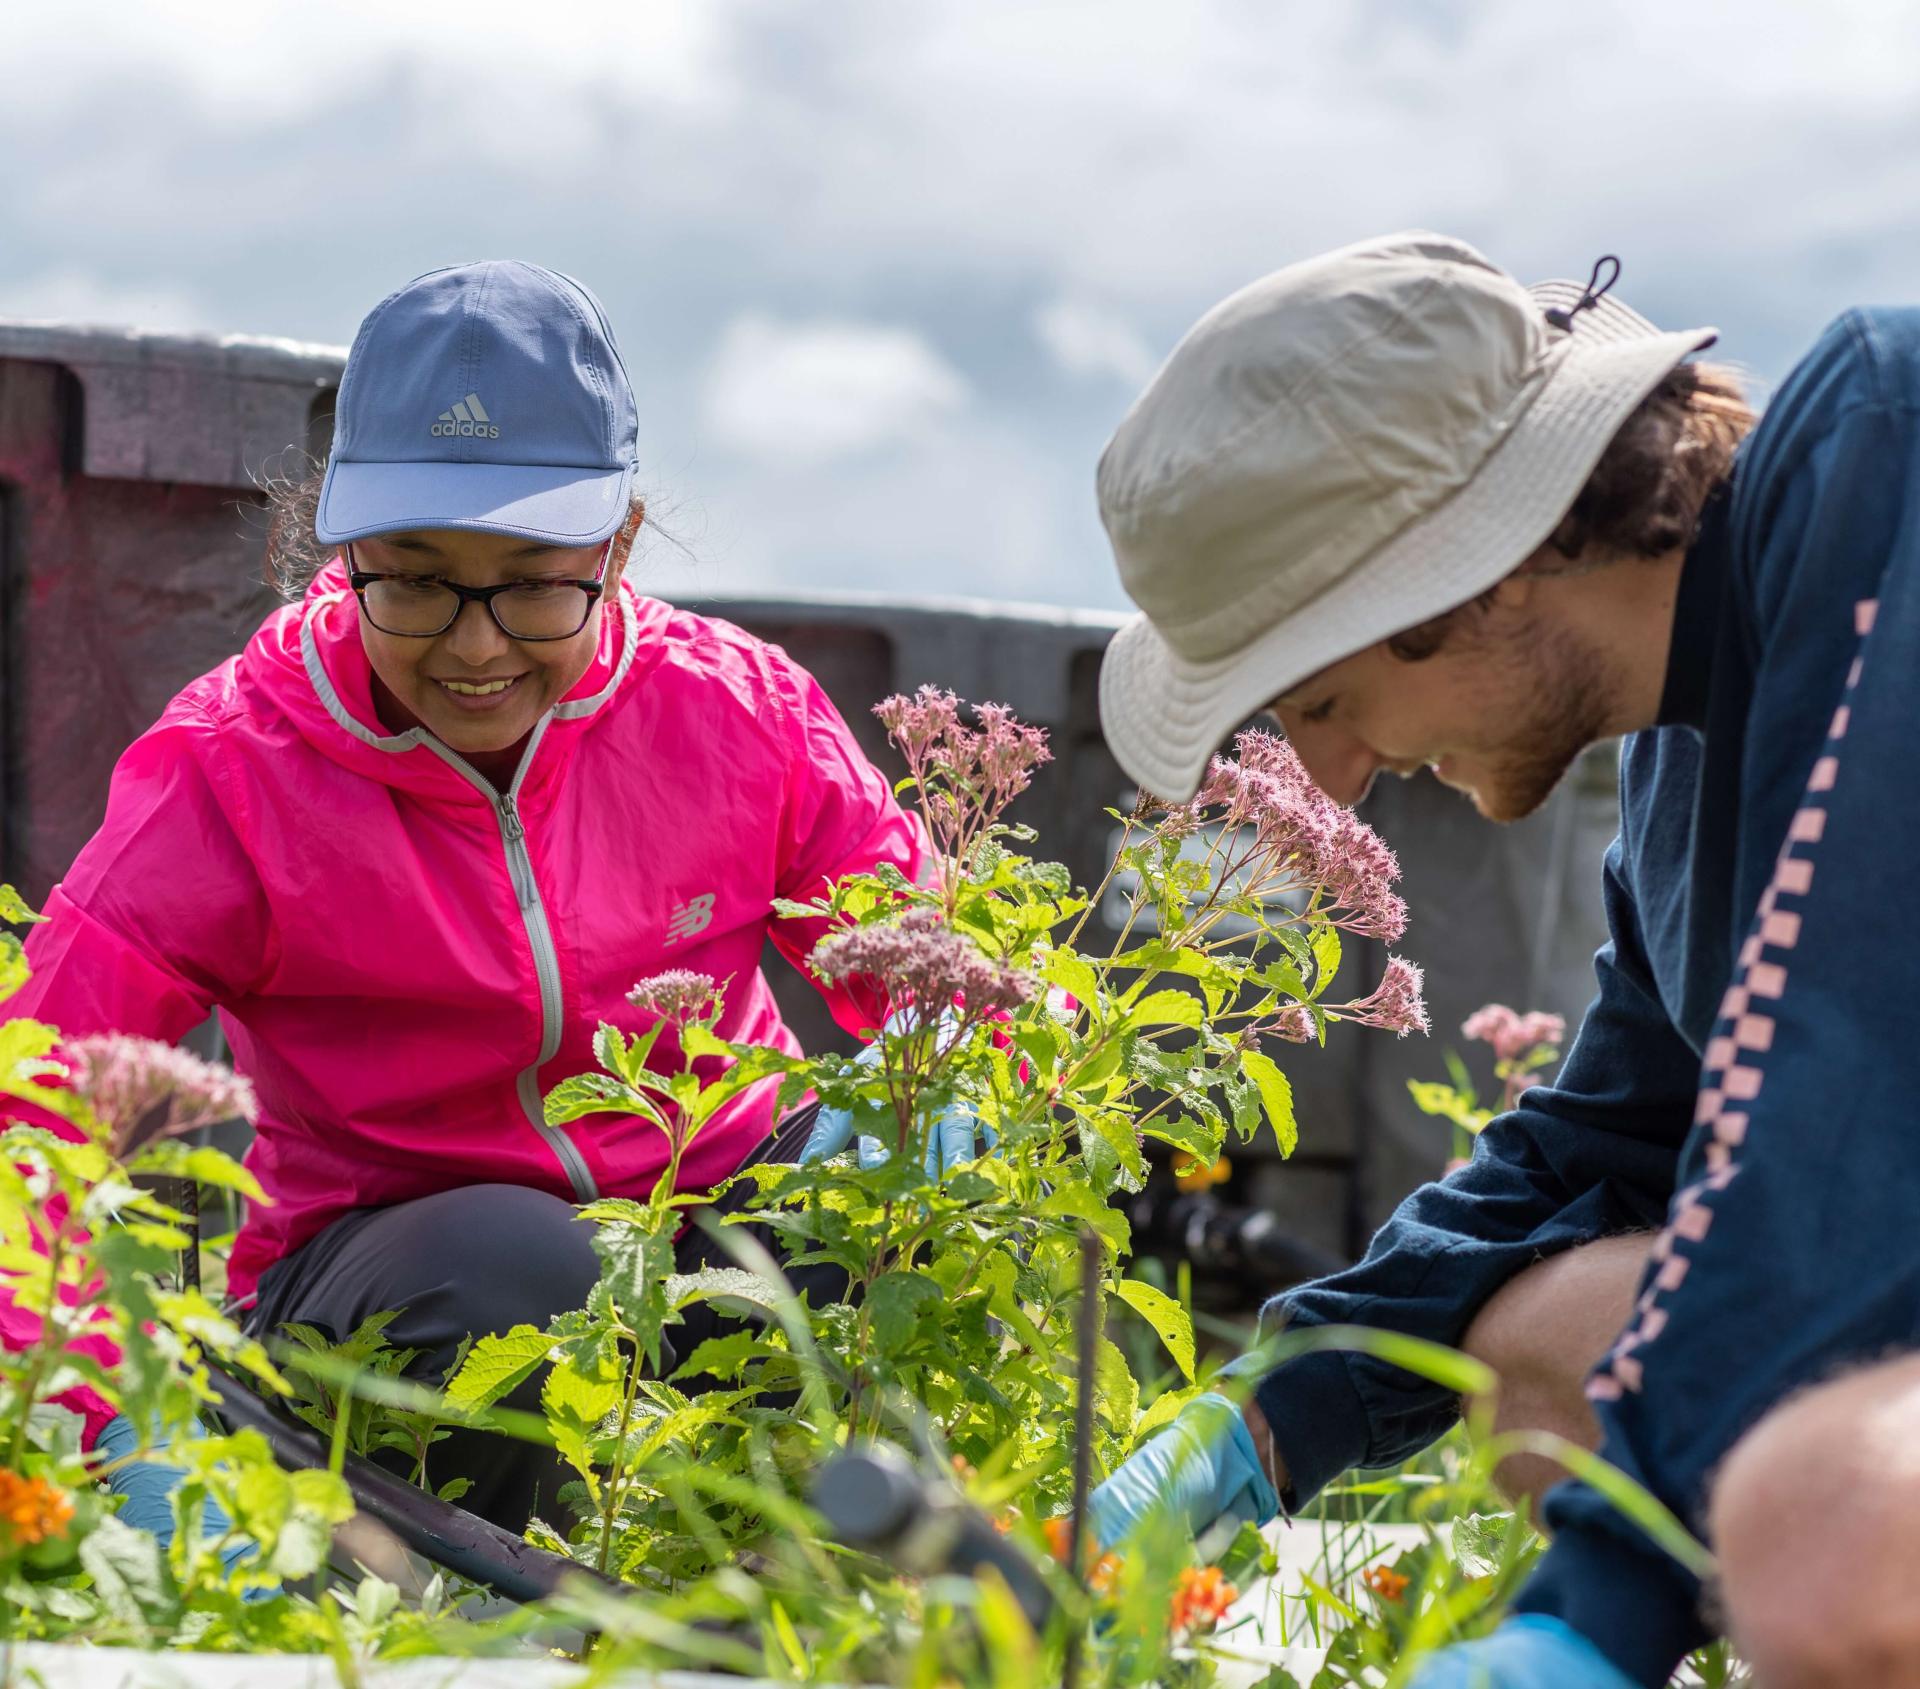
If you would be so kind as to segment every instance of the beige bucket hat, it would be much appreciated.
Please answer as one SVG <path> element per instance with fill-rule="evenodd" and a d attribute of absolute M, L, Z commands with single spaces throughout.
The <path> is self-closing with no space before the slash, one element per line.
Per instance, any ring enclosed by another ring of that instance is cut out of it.
<path fill-rule="evenodd" d="M 1213 753 L 1236 725 L 1329 664 L 1468 601 L 1507 575 L 1549 538 L 1626 416 L 1673 367 L 1717 338 L 1710 328 L 1665 333 L 1591 284 L 1553 281 L 1526 288 L 1462 241 L 1415 231 L 1364 242 L 1277 271 L 1216 306 L 1184 338 L 1114 433 L 1098 465 L 1098 501 L 1124 587 L 1142 612 L 1118 632 L 1103 660 L 1099 700 L 1106 737 L 1124 770 L 1150 792 L 1179 801 L 1194 793 Z"/>

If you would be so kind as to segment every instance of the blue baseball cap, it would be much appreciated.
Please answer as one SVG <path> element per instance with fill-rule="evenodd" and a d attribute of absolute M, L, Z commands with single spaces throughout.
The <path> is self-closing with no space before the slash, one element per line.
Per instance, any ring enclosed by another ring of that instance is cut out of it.
<path fill-rule="evenodd" d="M 579 281 L 536 265 L 501 259 L 432 271 L 406 284 L 370 311 L 355 335 L 338 392 L 333 446 L 318 506 L 316 534 L 327 545 L 400 530 L 446 528 L 493 532 L 569 547 L 598 544 L 615 532 L 628 513 L 637 447 L 637 413 L 629 379 L 601 304 Z"/>

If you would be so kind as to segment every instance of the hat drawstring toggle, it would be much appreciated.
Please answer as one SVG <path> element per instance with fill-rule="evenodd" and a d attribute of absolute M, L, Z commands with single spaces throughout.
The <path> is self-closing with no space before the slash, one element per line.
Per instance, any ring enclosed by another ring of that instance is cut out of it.
<path fill-rule="evenodd" d="M 1594 308 L 1618 281 L 1621 271 L 1620 259 L 1610 254 L 1601 257 L 1595 263 L 1581 298 L 1569 308 L 1549 308 L 1543 313 L 1551 326 L 1562 331 L 1572 331 L 1574 320 L 1580 312 Z M 1601 283 L 1600 278 L 1605 267 L 1610 265 L 1612 269 L 1605 282 Z"/>

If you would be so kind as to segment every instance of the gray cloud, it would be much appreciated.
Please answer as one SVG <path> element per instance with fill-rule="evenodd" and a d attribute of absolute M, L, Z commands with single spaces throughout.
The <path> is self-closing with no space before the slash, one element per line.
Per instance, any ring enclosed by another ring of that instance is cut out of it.
<path fill-rule="evenodd" d="M 1214 0 L 1214 4 L 704 0 L 535 8 L 475 0 L 456 35 L 438 10 L 347 0 L 310 15 L 201 1 L 160 8 L 33 0 L 10 10 L 0 131 L 0 312 L 117 317 L 344 341 L 365 309 L 411 273 L 461 257 L 514 252 L 582 274 L 606 300 L 642 394 L 647 468 L 694 550 L 691 569 L 658 552 L 661 579 L 678 585 L 970 592 L 1108 605 L 1118 600 L 1091 502 L 1091 465 L 1141 374 L 1213 300 L 1271 267 L 1371 232 L 1422 224 L 1466 235 L 1523 276 L 1580 272 L 1603 249 L 1626 259 L 1622 293 L 1658 321 L 1717 323 L 1725 351 L 1771 378 L 1846 303 L 1911 296 L 1920 248 L 1920 12 L 1882 0 L 1544 7 L 1519 0 L 1366 0 L 1350 5 Z M 836 411 L 808 451 L 775 450 L 810 391 Z M 741 336 L 785 374 L 756 409 Z M 851 350 L 843 380 L 820 374 L 835 344 Z"/>

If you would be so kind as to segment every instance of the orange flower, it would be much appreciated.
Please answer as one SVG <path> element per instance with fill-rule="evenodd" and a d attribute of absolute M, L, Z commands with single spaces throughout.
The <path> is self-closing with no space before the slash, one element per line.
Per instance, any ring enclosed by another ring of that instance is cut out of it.
<path fill-rule="evenodd" d="M 977 1469 L 963 1454 L 955 1452 L 950 1457 L 950 1464 L 955 1477 L 963 1484 L 969 1482 L 977 1476 Z"/>
<path fill-rule="evenodd" d="M 1063 1564 L 1067 1562 L 1071 1544 L 1071 1520 L 1065 1516 L 1054 1516 L 1044 1521 L 1042 1527 L 1050 1552 L 1057 1561 Z"/>
<path fill-rule="evenodd" d="M 1221 1619 L 1239 1596 L 1238 1588 L 1227 1579 L 1217 1566 L 1185 1567 L 1180 1574 L 1170 1605 L 1170 1623 L 1175 1630 L 1209 1629 Z"/>
<path fill-rule="evenodd" d="M 1203 1191 L 1225 1182 L 1231 1175 L 1231 1163 L 1222 1155 L 1210 1165 L 1203 1164 L 1195 1158 L 1184 1154 L 1175 1158 L 1173 1169 L 1176 1183 L 1182 1190 Z"/>
<path fill-rule="evenodd" d="M 1376 1595 L 1385 1601 L 1396 1602 L 1401 1600 L 1410 1582 L 1410 1578 L 1383 1564 L 1369 1569 L 1362 1575 L 1361 1582 Z"/>
<path fill-rule="evenodd" d="M 1088 1588 L 1097 1595 L 1109 1595 L 1115 1587 L 1121 1567 L 1120 1559 L 1113 1553 L 1101 1553 L 1094 1557 L 1095 1545 L 1089 1535 L 1083 1558 L 1090 1560 L 1087 1575 Z M 1064 1516 L 1057 1516 L 1043 1521 L 1043 1530 L 1053 1557 L 1062 1564 L 1068 1563 L 1071 1543 L 1071 1520 Z"/>
<path fill-rule="evenodd" d="M 10 1470 L 0 1469 L 0 1527 L 6 1534 L 5 1547 L 11 1550 L 33 1546 L 51 1537 L 63 1537 L 74 1513 L 72 1501 L 63 1489 L 42 1478 L 27 1478 Z"/>

